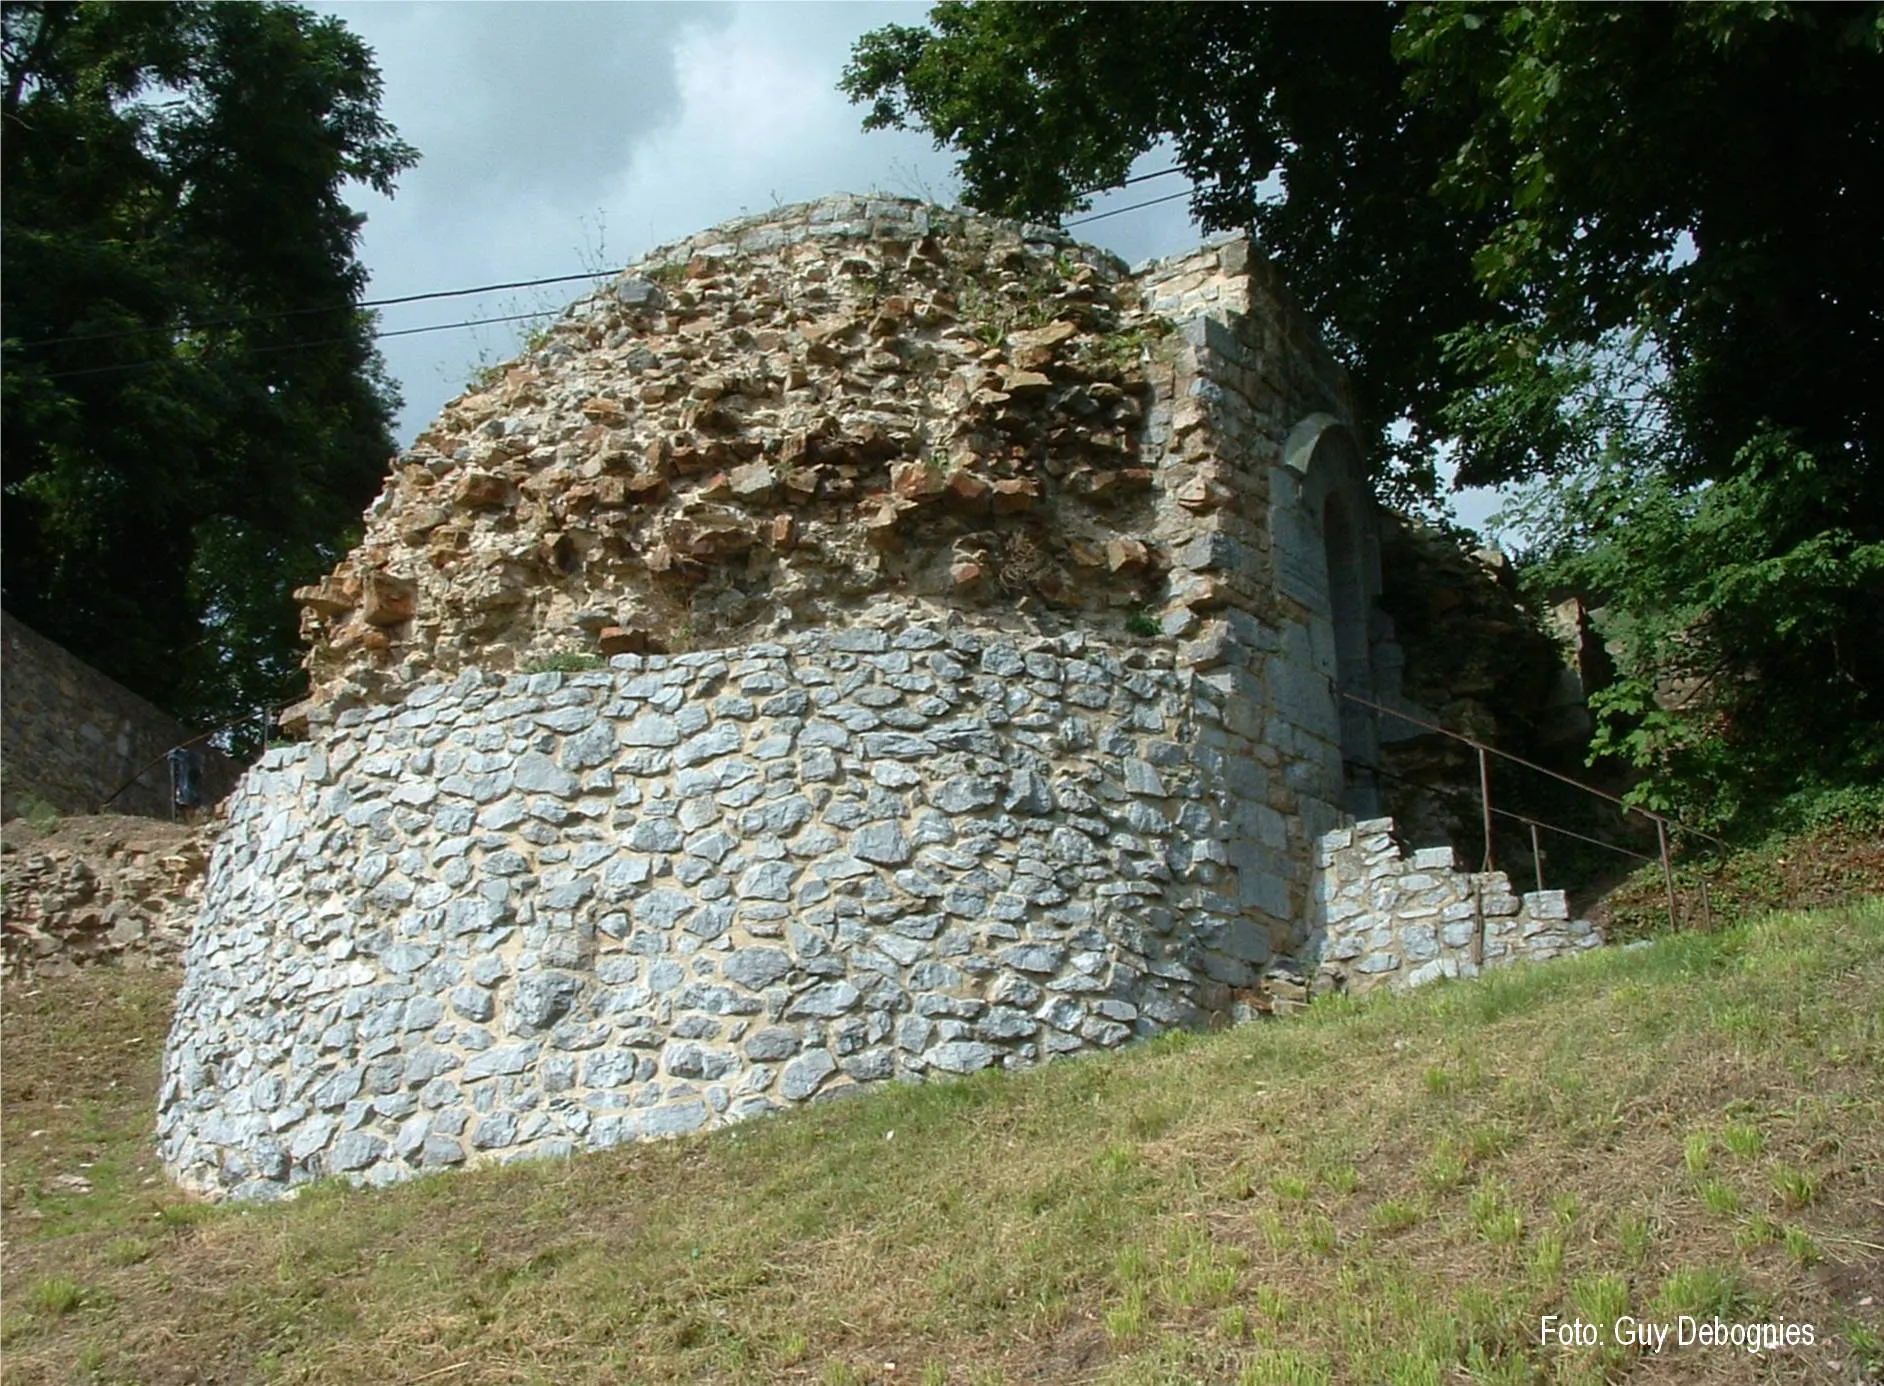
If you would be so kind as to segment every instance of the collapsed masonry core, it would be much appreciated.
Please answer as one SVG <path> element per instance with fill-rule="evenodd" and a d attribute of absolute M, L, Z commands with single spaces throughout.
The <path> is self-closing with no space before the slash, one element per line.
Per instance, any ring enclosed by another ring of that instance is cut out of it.
<path fill-rule="evenodd" d="M 313 695 L 293 716 L 308 740 L 270 752 L 231 801 L 168 1050 L 159 1127 L 166 1166 L 205 1192 L 272 1193 L 328 1172 L 379 1182 L 430 1168 L 690 1131 L 868 1082 L 1027 1064 L 1229 1014 L 1241 1000 L 1300 989 L 1332 898 L 1344 909 L 1337 969 L 1363 983 L 1422 965 L 1423 934 L 1347 908 L 1391 855 L 1370 846 L 1339 855 L 1343 895 L 1325 890 L 1321 838 L 1349 815 L 1375 813 L 1379 721 L 1367 704 L 1395 702 L 1400 661 L 1380 595 L 1380 539 L 1341 376 L 1264 261 L 1237 237 L 1134 272 L 1059 233 L 891 199 L 834 198 L 735 222 L 659 251 L 565 313 L 534 352 L 456 400 L 396 463 L 359 546 L 303 598 Z M 1549 908 L 1513 915 L 1511 956 L 1568 946 Z M 1393 867 L 1410 911 L 1458 907 L 1445 882 Z"/>

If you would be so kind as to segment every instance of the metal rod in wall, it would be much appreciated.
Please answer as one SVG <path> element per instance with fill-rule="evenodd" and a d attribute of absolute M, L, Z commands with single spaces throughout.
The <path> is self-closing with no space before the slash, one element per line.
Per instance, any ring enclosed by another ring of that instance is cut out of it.
<path fill-rule="evenodd" d="M 1536 888 L 1541 893 L 1544 889 L 1544 880 L 1542 870 L 1542 863 L 1538 824 L 1531 821 L 1528 825 L 1533 857 Z"/>
<path fill-rule="evenodd" d="M 1484 939 L 1486 924 L 1483 902 L 1483 880 L 1475 880 L 1472 885 L 1472 899 L 1474 914 L 1474 929 L 1471 942 L 1470 961 L 1475 968 L 1482 966 L 1484 957 Z"/>

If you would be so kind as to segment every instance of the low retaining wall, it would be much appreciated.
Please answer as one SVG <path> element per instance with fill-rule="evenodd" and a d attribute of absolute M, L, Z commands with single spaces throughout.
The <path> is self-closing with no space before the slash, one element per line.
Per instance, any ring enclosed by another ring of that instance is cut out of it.
<path fill-rule="evenodd" d="M 164 1164 L 187 1187 L 264 1196 L 333 1172 L 376 1183 L 479 1159 L 552 1154 L 710 1127 L 870 1081 L 1028 1064 L 1223 1015 L 1273 946 L 1248 904 L 1281 888 L 1229 870 L 1222 842 L 1245 830 L 1239 768 L 1207 748 L 1222 737 L 1224 689 L 1157 650 L 1097 648 L 1076 635 L 1014 643 L 917 627 L 802 634 L 779 644 L 672 657 L 620 656 L 596 673 L 461 677 L 419 687 L 399 706 L 348 710 L 318 744 L 276 748 L 246 777 L 230 803 L 167 1052 L 158 1128 Z"/>
<path fill-rule="evenodd" d="M 1314 988 L 1363 991 L 1383 986 L 1410 987 L 1439 979 L 1477 976 L 1483 968 L 1549 959 L 1600 945 L 1602 938 L 1590 922 L 1572 919 L 1564 892 L 1555 889 L 1518 895 L 1504 872 L 1470 873 L 1459 870 L 1451 847 L 1418 850 L 1407 855 L 1394 835 L 1394 820 L 1380 817 L 1322 835 L 1318 843 L 1317 914 L 1324 922 L 1308 949 L 1319 961 Z"/>

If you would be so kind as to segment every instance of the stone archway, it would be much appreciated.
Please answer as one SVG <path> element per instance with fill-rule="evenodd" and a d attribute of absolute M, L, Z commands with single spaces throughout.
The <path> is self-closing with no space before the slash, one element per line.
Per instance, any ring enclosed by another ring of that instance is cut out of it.
<path fill-rule="evenodd" d="M 1316 414 L 1302 421 L 1287 437 L 1271 497 L 1271 526 L 1278 590 L 1306 610 L 1307 656 L 1318 679 L 1328 737 L 1339 750 L 1339 783 L 1328 787 L 1339 808 L 1357 817 L 1372 817 L 1381 811 L 1376 769 L 1379 747 L 1378 714 L 1341 694 L 1378 702 L 1382 691 L 1374 666 L 1374 605 L 1380 590 L 1378 543 L 1369 485 L 1351 429 L 1332 415 Z"/>
<path fill-rule="evenodd" d="M 1333 677 L 1337 694 L 1377 701 L 1370 654 L 1369 617 L 1371 598 L 1366 581 L 1358 518 L 1350 513 L 1351 498 L 1338 492 L 1327 495 L 1323 510 L 1323 551 L 1327 574 L 1335 669 Z M 1380 807 L 1375 765 L 1377 760 L 1376 714 L 1365 705 L 1340 696 L 1337 701 L 1343 769 L 1343 807 L 1358 817 L 1374 816 Z"/>

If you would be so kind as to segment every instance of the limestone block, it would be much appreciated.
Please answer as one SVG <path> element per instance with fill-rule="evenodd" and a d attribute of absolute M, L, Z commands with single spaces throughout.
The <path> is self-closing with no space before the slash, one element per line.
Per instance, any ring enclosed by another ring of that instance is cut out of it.
<path fill-rule="evenodd" d="M 1568 920 L 1570 916 L 1566 894 L 1561 890 L 1527 892 L 1523 898 L 1523 911 L 1533 919 Z"/>

